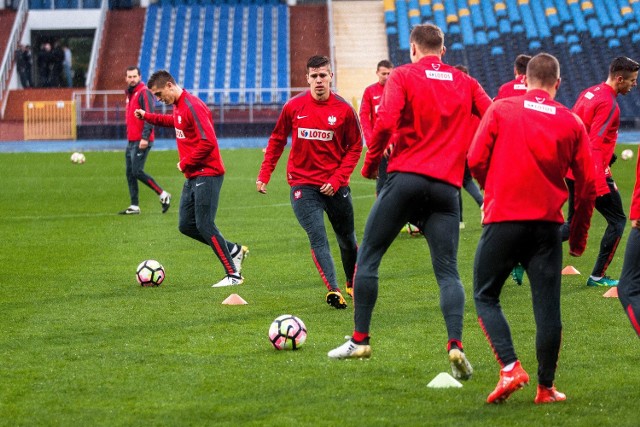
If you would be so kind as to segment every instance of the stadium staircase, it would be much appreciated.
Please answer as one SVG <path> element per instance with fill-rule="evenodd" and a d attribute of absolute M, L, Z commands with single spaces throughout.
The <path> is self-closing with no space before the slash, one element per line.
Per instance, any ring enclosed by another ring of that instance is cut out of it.
<path fill-rule="evenodd" d="M 433 22 L 444 30 L 448 51 L 444 58 L 449 64 L 465 64 L 491 96 L 495 96 L 500 85 L 513 78 L 512 63 L 519 53 L 535 54 L 544 51 L 554 54 L 560 60 L 563 79 L 557 100 L 571 107 L 582 89 L 606 80 L 608 65 L 614 57 L 623 55 L 636 59 L 640 58 L 640 0 L 394 0 L 384 0 L 385 26 L 392 61 L 403 64 L 409 61 L 409 33 L 412 26 L 420 23 Z M 639 116 L 640 100 L 637 96 L 618 97 L 622 116 L 632 119 Z"/>
<path fill-rule="evenodd" d="M 1 9 L 0 12 L 0 29 L 2 29 L 0 32 L 0 60 L 5 53 L 9 39 L 10 35 L 10 30 L 14 24 L 16 12 L 12 10 Z"/>
<path fill-rule="evenodd" d="M 384 24 L 382 3 L 378 1 L 359 1 L 355 2 L 333 2 L 333 9 L 336 73 L 337 88 L 340 95 L 353 104 L 354 108 L 358 109 L 365 88 L 369 85 L 377 82 L 376 69 L 377 64 L 380 60 L 388 59 L 388 49 L 386 35 L 378 29 Z M 353 25 L 356 21 L 359 25 Z"/>

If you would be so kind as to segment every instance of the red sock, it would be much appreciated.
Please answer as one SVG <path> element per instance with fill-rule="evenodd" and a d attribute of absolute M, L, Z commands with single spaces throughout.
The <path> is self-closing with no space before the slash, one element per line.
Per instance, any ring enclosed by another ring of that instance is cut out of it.
<path fill-rule="evenodd" d="M 352 336 L 352 340 L 357 343 L 359 343 L 363 341 L 369 337 L 368 333 L 365 333 L 354 331 Z"/>
<path fill-rule="evenodd" d="M 462 351 L 463 351 L 463 347 L 461 341 L 456 339 L 451 339 L 448 341 L 447 348 L 447 352 L 448 352 L 453 348 L 457 348 Z"/>

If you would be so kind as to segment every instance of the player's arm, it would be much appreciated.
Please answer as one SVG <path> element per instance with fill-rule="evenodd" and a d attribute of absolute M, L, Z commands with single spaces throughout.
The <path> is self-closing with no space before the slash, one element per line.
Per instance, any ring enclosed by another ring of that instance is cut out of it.
<path fill-rule="evenodd" d="M 592 114 L 593 114 L 589 131 L 589 135 L 591 151 L 595 167 L 597 184 L 597 192 L 598 196 L 608 194 L 610 190 L 606 181 L 606 171 L 610 159 L 605 159 L 605 154 L 607 150 L 605 146 L 605 137 L 613 115 L 615 110 L 615 102 L 600 102 L 593 109 Z"/>
<path fill-rule="evenodd" d="M 636 165 L 636 180 L 632 196 L 629 217 L 631 221 L 632 228 L 640 228 L 640 161 Z"/>
<path fill-rule="evenodd" d="M 359 116 L 365 141 L 368 144 L 371 140 L 373 128 L 372 124 L 374 115 L 375 114 L 372 110 L 371 105 L 371 95 L 367 87 L 364 91 L 360 107 Z"/>
<path fill-rule="evenodd" d="M 387 81 L 378 110 L 378 113 L 373 132 L 371 141 L 367 141 L 367 146 L 368 150 L 365 156 L 365 160 L 361 172 L 362 176 L 369 179 L 375 179 L 377 176 L 378 167 L 384 152 L 395 130 L 402 111 L 406 102 L 404 90 L 402 86 L 403 75 L 398 72 L 393 72 Z"/>
<path fill-rule="evenodd" d="M 351 175 L 356 167 L 361 155 L 363 146 L 362 133 L 362 129 L 355 110 L 351 109 L 350 114 L 345 117 L 344 129 L 342 143 L 346 151 L 341 161 L 340 165 L 329 180 L 328 183 L 332 186 L 334 191 L 347 184 Z"/>
<path fill-rule="evenodd" d="M 472 113 L 477 116 L 481 118 L 483 117 L 489 107 L 492 103 L 492 101 L 482 86 L 474 78 L 473 82 L 472 93 L 473 104 L 472 109 Z"/>
<path fill-rule="evenodd" d="M 293 112 L 291 111 L 290 104 L 286 103 L 281 112 L 270 137 L 266 149 L 263 161 L 260 168 L 256 182 L 256 188 L 259 193 L 266 194 L 266 187 L 275 168 L 282 154 L 287 143 L 287 136 L 291 133 Z"/>
<path fill-rule="evenodd" d="M 574 213 L 571 223 L 569 239 L 570 255 L 575 256 L 581 256 L 586 247 L 588 232 L 595 203 L 596 191 L 596 171 L 589 147 L 589 138 L 580 120 L 576 115 L 575 120 L 579 123 L 577 137 L 578 142 L 575 146 L 572 163 L 569 164 L 574 176 L 575 185 L 574 198 Z"/>
<path fill-rule="evenodd" d="M 141 109 L 136 109 L 134 113 L 137 118 L 145 121 L 154 125 L 166 127 L 174 127 L 174 122 L 172 114 L 168 114 L 148 113 Z"/>
<path fill-rule="evenodd" d="M 151 113 L 155 113 L 155 106 L 151 92 L 147 89 L 143 90 L 138 99 L 139 103 L 139 107 L 147 112 Z M 145 122 L 142 133 L 140 144 L 140 148 L 144 149 L 148 146 L 148 142 L 154 127 L 154 125 L 146 121 Z"/>
<path fill-rule="evenodd" d="M 484 189 L 490 164 L 493 149 L 498 132 L 498 125 L 495 110 L 495 103 L 486 112 L 480 122 L 470 146 L 467 156 L 468 165 L 472 175 L 478 182 L 481 188 Z"/>

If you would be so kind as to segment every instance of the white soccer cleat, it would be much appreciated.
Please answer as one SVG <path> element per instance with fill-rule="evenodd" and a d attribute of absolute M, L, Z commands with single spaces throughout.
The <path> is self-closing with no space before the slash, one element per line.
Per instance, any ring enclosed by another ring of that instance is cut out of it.
<path fill-rule="evenodd" d="M 346 343 L 328 352 L 328 357 L 334 359 L 361 358 L 369 358 L 371 355 L 371 349 L 370 345 L 358 344 L 354 343 L 350 338 Z"/>
<path fill-rule="evenodd" d="M 131 215 L 140 214 L 140 209 L 138 206 L 134 205 L 131 205 L 127 208 L 119 212 L 120 215 Z"/>
<path fill-rule="evenodd" d="M 451 366 L 452 374 L 455 379 L 462 380 L 467 380 L 471 378 L 473 373 L 473 369 L 471 365 L 468 361 L 464 353 L 460 349 L 454 348 L 449 351 L 449 359 Z"/>
<path fill-rule="evenodd" d="M 217 283 L 211 286 L 214 288 L 232 286 L 239 285 L 243 283 L 244 279 L 242 276 L 238 275 L 239 276 L 231 275 L 227 275 L 221 280 Z"/>
<path fill-rule="evenodd" d="M 242 268 L 242 264 L 244 260 L 248 255 L 249 254 L 249 250 L 247 246 L 241 246 L 237 254 L 232 257 L 233 262 L 237 273 L 240 274 Z"/>
<path fill-rule="evenodd" d="M 164 191 L 160 194 L 159 198 L 162 206 L 162 213 L 166 213 L 170 206 L 171 200 L 171 194 L 165 191 Z"/>

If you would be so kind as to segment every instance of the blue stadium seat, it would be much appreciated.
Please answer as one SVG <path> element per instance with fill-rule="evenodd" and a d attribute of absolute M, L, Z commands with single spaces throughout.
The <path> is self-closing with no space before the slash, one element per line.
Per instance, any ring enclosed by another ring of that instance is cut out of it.
<path fill-rule="evenodd" d="M 142 77 L 146 78 L 150 75 L 149 70 L 152 52 L 153 41 L 155 33 L 155 27 L 159 9 L 157 5 L 150 5 L 147 9 L 145 20 L 145 24 L 143 32 L 143 39 L 141 45 L 139 62 L 138 62 Z"/>
<path fill-rule="evenodd" d="M 215 77 L 212 89 L 224 89 L 225 78 L 225 74 L 227 66 L 227 48 L 228 40 L 231 35 L 229 33 L 229 7 L 227 4 L 219 6 L 220 15 L 219 16 L 219 27 L 218 40 L 213 42 L 217 44 L 217 50 L 215 60 L 215 64 L 211 64 L 215 67 Z M 223 99 L 221 93 L 215 93 L 213 99 L 214 104 L 219 104 Z"/>
<path fill-rule="evenodd" d="M 503 55 L 504 53 L 504 49 L 500 46 L 495 46 L 491 48 L 491 55 L 494 56 Z"/>
<path fill-rule="evenodd" d="M 621 44 L 619 40 L 615 38 L 613 38 L 608 40 L 608 47 L 611 48 L 617 48 L 621 46 Z"/>
<path fill-rule="evenodd" d="M 569 51 L 570 54 L 577 54 L 582 52 L 582 49 L 580 45 L 579 44 L 575 44 L 570 46 Z"/>
<path fill-rule="evenodd" d="M 229 30 L 232 32 L 231 37 L 232 46 L 231 55 L 231 62 L 227 67 L 225 71 L 225 75 L 229 80 L 229 88 L 234 89 L 240 89 L 241 68 L 244 66 L 241 62 L 242 58 L 242 41 L 243 33 L 245 30 L 243 22 L 245 6 L 237 6 L 233 8 L 234 12 L 233 21 L 233 28 Z M 229 101 L 233 104 L 238 104 L 240 101 L 238 92 L 231 92 L 229 96 Z"/>
<path fill-rule="evenodd" d="M 183 83 L 185 88 L 193 88 L 195 81 L 196 55 L 192 54 L 192 52 L 196 52 L 198 48 L 198 34 L 202 24 L 200 21 L 200 13 L 201 9 L 199 5 L 192 5 L 189 7 L 190 13 L 190 20 L 187 37 L 188 37 L 187 45 L 186 60 L 184 66 L 184 78 Z"/>
<path fill-rule="evenodd" d="M 174 39 L 172 44 L 171 55 L 169 59 L 169 72 L 174 76 L 179 76 L 181 67 L 183 38 L 185 33 L 184 28 L 187 6 L 183 5 L 180 5 L 175 8 L 176 15 L 173 34 Z"/>

